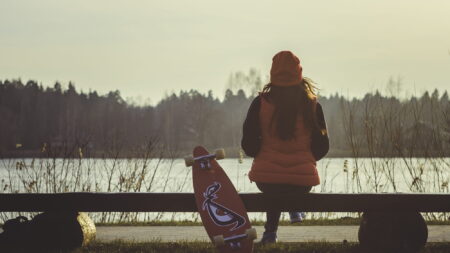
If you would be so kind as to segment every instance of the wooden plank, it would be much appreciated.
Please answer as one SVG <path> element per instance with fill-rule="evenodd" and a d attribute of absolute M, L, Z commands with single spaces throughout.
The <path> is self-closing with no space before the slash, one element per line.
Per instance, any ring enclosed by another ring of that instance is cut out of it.
<path fill-rule="evenodd" d="M 320 193 L 273 195 L 266 195 L 259 193 L 242 193 L 241 196 L 249 212 L 262 212 L 271 208 L 283 211 L 298 210 L 313 212 L 351 212 L 374 211 L 409 211 L 432 212 L 450 212 L 450 194 L 330 194 Z M 0 194 L 0 212 L 17 211 L 34 211 L 32 212 L 71 210 L 90 212 L 105 212 L 109 211 L 126 212 L 197 212 L 193 193 L 70 193 L 48 194 L 22 194 Z"/>

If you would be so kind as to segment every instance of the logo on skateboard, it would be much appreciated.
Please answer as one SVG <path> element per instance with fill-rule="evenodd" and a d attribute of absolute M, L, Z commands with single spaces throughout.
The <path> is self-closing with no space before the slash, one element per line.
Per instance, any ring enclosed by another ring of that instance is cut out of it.
<path fill-rule="evenodd" d="M 242 226 L 246 223 L 245 218 L 233 211 L 224 206 L 213 201 L 219 197 L 215 194 L 217 193 L 221 187 L 221 184 L 215 181 L 212 185 L 208 186 L 206 190 L 203 194 L 205 200 L 203 203 L 203 210 L 207 210 L 209 215 L 215 224 L 219 226 L 228 226 L 234 224 L 234 227 L 229 231 L 234 231 Z"/>

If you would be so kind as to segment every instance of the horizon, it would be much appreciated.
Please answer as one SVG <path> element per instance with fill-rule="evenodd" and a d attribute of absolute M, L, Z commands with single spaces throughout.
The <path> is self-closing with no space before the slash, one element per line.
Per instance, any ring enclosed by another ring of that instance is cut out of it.
<path fill-rule="evenodd" d="M 383 97 L 393 97 L 401 101 L 408 100 L 412 98 L 419 98 L 427 93 L 431 96 L 437 90 L 440 99 L 446 94 L 448 95 L 449 90 L 447 89 L 430 88 L 429 90 L 423 90 L 419 92 L 408 93 L 405 91 L 403 96 L 394 95 L 392 89 L 403 91 L 400 84 L 399 87 L 394 79 L 393 86 L 389 87 L 388 83 L 384 89 L 377 89 L 361 94 L 361 96 L 348 96 L 342 93 L 336 92 L 335 93 L 322 95 L 319 90 L 317 94 L 320 100 L 321 97 L 328 99 L 337 96 L 342 97 L 349 101 L 353 99 L 362 99 L 366 96 L 378 93 Z M 98 96 L 106 96 L 108 93 L 118 91 L 121 97 L 127 104 L 137 106 L 157 106 L 162 101 L 173 95 L 179 96 L 181 93 L 186 92 L 195 91 L 206 97 L 211 90 L 201 91 L 194 88 L 190 90 L 185 90 L 183 89 L 167 93 L 158 101 L 143 100 L 135 97 L 124 97 L 121 90 L 111 90 L 104 92 L 100 92 L 94 89 L 90 89 L 87 91 L 79 88 L 75 83 L 71 82 L 78 94 L 85 94 L 87 95 L 92 92 L 96 92 Z M 43 87 L 44 91 L 48 88 L 54 89 L 53 88 L 57 81 L 52 84 L 54 85 L 44 85 L 36 80 L 6 79 L 0 79 L 0 83 L 4 83 L 7 81 L 11 82 L 18 81 L 25 85 L 29 82 L 34 82 Z M 230 89 L 235 96 L 241 90 L 244 92 L 246 98 L 249 98 L 253 95 L 248 93 L 249 90 L 241 89 Z M 226 89 L 220 95 L 217 93 L 212 93 L 214 99 L 218 99 L 220 102 L 224 102 Z M 60 83 L 62 91 L 68 91 L 68 86 Z"/>
<path fill-rule="evenodd" d="M 100 94 L 119 89 L 123 98 L 144 101 L 149 100 L 152 105 L 174 91 L 194 89 L 204 93 L 211 89 L 214 94 L 224 94 L 229 76 L 240 71 L 247 73 L 252 67 L 260 72 L 263 78 L 269 74 L 272 56 L 280 50 L 291 50 L 300 57 L 305 75 L 317 82 L 322 94 L 326 96 L 338 93 L 353 97 L 360 97 L 367 93 L 385 89 L 390 78 L 402 79 L 403 90 L 412 95 L 431 89 L 447 90 L 450 85 L 450 21 L 448 14 L 450 2 L 433 0 L 426 3 L 417 0 L 393 2 L 385 0 L 375 2 L 346 0 L 338 2 L 322 3 L 280 1 L 275 4 L 265 1 L 214 3 L 204 0 L 188 3 L 167 1 L 163 3 L 139 1 L 131 3 L 122 1 L 112 3 L 104 1 L 89 3 L 44 0 L 38 2 L 5 0 L 0 3 L 0 8 L 4 11 L 0 19 L 1 38 L 0 51 L 4 60 L 0 64 L 0 80 L 10 79 L 35 80 L 47 87 L 58 81 L 64 85 L 73 82 L 80 91 L 97 90 Z"/>

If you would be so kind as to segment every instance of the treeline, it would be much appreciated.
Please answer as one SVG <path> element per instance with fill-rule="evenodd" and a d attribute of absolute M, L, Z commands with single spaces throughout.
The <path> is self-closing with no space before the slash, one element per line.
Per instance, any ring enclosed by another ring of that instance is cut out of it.
<path fill-rule="evenodd" d="M 47 149 L 64 147 L 82 153 L 86 156 L 97 156 L 107 154 L 107 150 L 121 150 L 123 154 L 133 155 L 133 150 L 149 147 L 184 154 L 197 144 L 202 144 L 210 148 L 223 147 L 238 151 L 240 144 L 242 124 L 254 95 L 247 96 L 242 89 L 234 91 L 228 90 L 221 101 L 210 92 L 203 94 L 195 90 L 183 91 L 168 96 L 154 106 L 140 106 L 125 102 L 117 90 L 101 96 L 93 90 L 87 93 L 77 91 L 76 87 L 71 82 L 66 89 L 59 83 L 45 88 L 34 81 L 24 83 L 20 80 L 0 81 L 0 155 L 4 157 L 22 155 L 35 157 Z M 436 89 L 431 95 L 427 91 L 419 97 L 401 100 L 395 97 L 386 97 L 377 92 L 373 94 L 368 94 L 362 99 L 348 99 L 336 94 L 328 97 L 320 97 L 319 101 L 323 106 L 331 140 L 330 156 L 368 156 L 394 156 L 404 152 L 410 152 L 414 146 L 414 155 L 422 155 L 426 152 L 436 155 L 448 155 L 450 144 L 450 102 L 446 91 L 441 95 Z"/>

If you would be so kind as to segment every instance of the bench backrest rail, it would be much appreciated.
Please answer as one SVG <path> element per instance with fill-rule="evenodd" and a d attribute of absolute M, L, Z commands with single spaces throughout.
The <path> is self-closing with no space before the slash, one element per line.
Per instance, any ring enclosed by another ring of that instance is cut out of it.
<path fill-rule="evenodd" d="M 273 209 L 284 211 L 299 210 L 310 212 L 347 212 L 384 211 L 403 212 L 408 211 L 431 212 L 450 212 L 450 194 L 397 194 L 393 193 L 371 194 L 339 194 L 317 193 L 272 195 L 257 193 L 241 193 L 240 195 L 249 212 L 261 212 Z M 27 211 L 31 212 L 52 211 L 61 211 L 68 210 L 90 212 L 197 212 L 193 193 L 95 193 L 75 192 L 73 193 L 41 194 L 33 194 L 21 193 L 13 194 L 5 193 L 0 195 L 0 212 Z"/>

